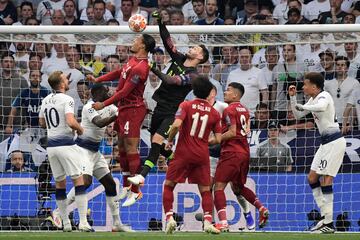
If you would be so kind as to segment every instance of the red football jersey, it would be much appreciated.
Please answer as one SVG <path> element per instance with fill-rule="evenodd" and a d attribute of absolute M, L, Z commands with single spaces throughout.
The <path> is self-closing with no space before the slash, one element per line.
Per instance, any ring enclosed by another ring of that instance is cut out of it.
<path fill-rule="evenodd" d="M 224 111 L 222 117 L 222 133 L 228 131 L 229 127 L 236 124 L 236 136 L 233 138 L 222 142 L 221 147 L 221 152 L 241 152 L 246 154 L 250 153 L 249 145 L 247 140 L 247 136 L 246 132 L 249 127 L 248 124 L 250 117 L 249 111 L 239 102 L 235 102 L 230 104 Z"/>
<path fill-rule="evenodd" d="M 221 119 L 219 113 L 205 100 L 199 99 L 195 99 L 191 101 L 185 101 L 181 103 L 177 112 L 174 118 L 183 120 L 181 128 L 179 132 L 179 137 L 175 152 L 175 158 L 187 159 L 197 161 L 209 161 L 209 156 L 208 141 L 210 132 L 221 133 Z"/>
<path fill-rule="evenodd" d="M 119 80 L 117 89 L 113 96 L 104 102 L 106 106 L 114 103 L 118 102 L 119 110 L 126 108 L 136 107 L 144 105 L 143 92 L 144 94 L 145 84 L 147 80 L 149 72 L 149 67 L 147 59 L 139 59 L 135 57 L 131 57 L 129 61 L 119 70 L 117 70 L 98 78 L 98 82 L 105 81 L 110 81 L 118 78 Z"/>

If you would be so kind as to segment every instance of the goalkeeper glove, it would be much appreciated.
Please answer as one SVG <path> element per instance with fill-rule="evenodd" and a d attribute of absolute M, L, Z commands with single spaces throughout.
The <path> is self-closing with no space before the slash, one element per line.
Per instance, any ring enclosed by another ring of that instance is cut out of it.
<path fill-rule="evenodd" d="M 149 62 L 149 64 L 150 70 L 154 72 L 154 70 L 157 70 L 158 69 L 156 63 L 157 62 Z"/>
<path fill-rule="evenodd" d="M 152 14 L 152 17 L 156 19 L 158 22 L 159 23 L 161 23 L 161 16 L 160 12 L 156 11 L 155 10 Z"/>

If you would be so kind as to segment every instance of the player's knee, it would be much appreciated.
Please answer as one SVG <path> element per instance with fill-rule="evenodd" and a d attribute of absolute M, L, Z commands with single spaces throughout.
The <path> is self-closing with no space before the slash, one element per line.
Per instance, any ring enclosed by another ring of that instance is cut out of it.
<path fill-rule="evenodd" d="M 307 178 L 308 179 L 308 183 L 310 184 L 314 184 L 314 183 L 318 182 L 318 177 L 314 174 L 309 174 Z"/>
<path fill-rule="evenodd" d="M 157 133 L 155 133 L 152 138 L 152 143 L 156 143 L 160 145 L 163 143 L 164 139 L 164 137 Z"/>
<path fill-rule="evenodd" d="M 116 184 L 111 174 L 109 173 L 103 177 L 99 180 L 102 185 L 104 186 L 105 190 L 106 196 L 116 196 L 117 194 L 116 188 Z"/>

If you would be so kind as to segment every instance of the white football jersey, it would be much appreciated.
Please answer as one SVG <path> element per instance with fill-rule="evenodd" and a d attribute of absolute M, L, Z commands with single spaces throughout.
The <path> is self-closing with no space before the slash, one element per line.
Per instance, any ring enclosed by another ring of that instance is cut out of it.
<path fill-rule="evenodd" d="M 311 112 L 315 120 L 317 126 L 321 135 L 325 135 L 330 134 L 334 132 L 339 131 L 339 125 L 336 119 L 334 102 L 330 94 L 325 91 L 323 91 L 314 98 L 311 97 L 308 101 L 303 107 L 305 111 L 300 113 L 302 116 L 306 115 Z M 300 112 L 294 109 L 296 102 L 296 97 L 291 97 L 292 109 L 296 116 Z"/>
<path fill-rule="evenodd" d="M 216 109 L 214 110 L 217 110 L 221 117 L 223 113 L 223 112 L 228 105 L 227 103 L 219 101 L 216 101 L 214 105 L 212 106 Z"/>
<path fill-rule="evenodd" d="M 107 106 L 103 109 L 98 111 L 92 108 L 92 103 L 93 105 L 94 101 L 90 99 L 84 106 L 82 110 L 81 126 L 85 129 L 84 134 L 79 137 L 84 140 L 88 140 L 99 143 L 103 138 L 105 134 L 105 131 L 106 127 L 100 128 L 93 123 L 92 124 L 92 120 L 97 116 L 100 116 L 101 118 L 105 118 L 116 115 L 118 110 L 116 106 L 115 105 L 111 105 Z"/>
<path fill-rule="evenodd" d="M 43 99 L 39 115 L 40 118 L 45 118 L 49 141 L 55 141 L 60 142 L 64 141 L 64 142 L 73 140 L 74 136 L 73 130 L 70 128 L 66 122 L 66 114 L 70 113 L 74 114 L 74 99 L 71 97 L 63 93 L 52 93 Z"/>

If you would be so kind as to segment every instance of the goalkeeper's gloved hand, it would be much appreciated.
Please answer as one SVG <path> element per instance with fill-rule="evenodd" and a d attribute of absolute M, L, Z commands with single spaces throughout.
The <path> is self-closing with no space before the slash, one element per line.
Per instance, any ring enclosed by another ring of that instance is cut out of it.
<path fill-rule="evenodd" d="M 156 11 L 155 10 L 152 14 L 152 17 L 156 19 L 157 19 L 158 23 L 162 22 L 161 21 L 161 16 L 160 12 Z"/>
<path fill-rule="evenodd" d="M 157 70 L 157 67 L 156 62 L 149 62 L 149 64 L 150 70 L 154 72 L 154 70 Z"/>

